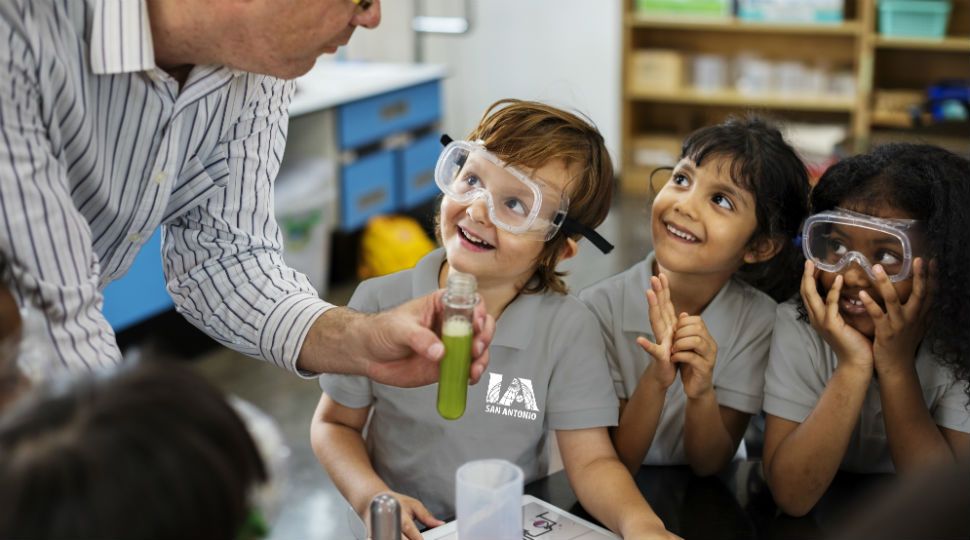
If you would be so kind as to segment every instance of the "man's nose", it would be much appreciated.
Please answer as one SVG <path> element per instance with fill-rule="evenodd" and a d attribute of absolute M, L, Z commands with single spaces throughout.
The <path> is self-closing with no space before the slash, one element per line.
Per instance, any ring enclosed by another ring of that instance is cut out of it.
<path fill-rule="evenodd" d="M 379 24 L 381 19 L 381 9 L 380 0 L 374 0 L 370 7 L 364 11 L 359 9 L 351 21 L 351 25 L 372 29 L 376 28 Z"/>

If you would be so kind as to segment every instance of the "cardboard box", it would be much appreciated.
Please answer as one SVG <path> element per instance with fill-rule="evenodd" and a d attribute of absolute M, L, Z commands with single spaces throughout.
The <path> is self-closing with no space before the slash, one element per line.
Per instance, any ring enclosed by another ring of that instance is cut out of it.
<path fill-rule="evenodd" d="M 644 135 L 636 138 L 631 146 L 632 155 L 628 156 L 627 166 L 622 173 L 620 186 L 622 191 L 626 193 L 641 195 L 654 194 L 663 186 L 665 175 L 652 175 L 655 170 L 662 167 L 673 167 L 679 159 L 683 140 L 683 136 L 669 135 Z"/>
<path fill-rule="evenodd" d="M 648 93 L 665 92 L 673 92 L 683 88 L 685 79 L 685 57 L 678 51 L 657 49 L 636 51 L 631 55 L 629 70 L 629 88 L 632 93 L 644 92 Z"/>

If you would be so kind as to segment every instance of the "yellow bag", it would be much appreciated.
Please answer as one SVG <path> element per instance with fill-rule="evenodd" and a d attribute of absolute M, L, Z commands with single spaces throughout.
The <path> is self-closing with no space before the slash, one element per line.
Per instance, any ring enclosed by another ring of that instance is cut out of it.
<path fill-rule="evenodd" d="M 374 217 L 368 223 L 362 235 L 360 257 L 358 268 L 358 278 L 363 279 L 384 275 L 411 268 L 425 255 L 437 247 L 428 237 L 416 220 L 406 216 L 391 215 Z"/>

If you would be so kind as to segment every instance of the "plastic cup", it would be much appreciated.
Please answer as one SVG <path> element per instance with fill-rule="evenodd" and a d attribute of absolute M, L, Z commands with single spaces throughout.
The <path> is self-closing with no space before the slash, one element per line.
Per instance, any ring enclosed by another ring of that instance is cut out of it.
<path fill-rule="evenodd" d="M 461 466 L 456 473 L 456 517 L 459 540 L 521 540 L 523 533 L 522 501 L 523 491 L 523 472 L 519 467 L 508 461 L 499 459 L 490 459 L 469 462 Z"/>

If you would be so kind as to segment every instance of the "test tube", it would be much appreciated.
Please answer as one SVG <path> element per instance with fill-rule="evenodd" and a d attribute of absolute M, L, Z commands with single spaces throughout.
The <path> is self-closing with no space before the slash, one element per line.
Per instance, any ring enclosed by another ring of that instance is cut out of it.
<path fill-rule="evenodd" d="M 475 276 L 451 270 L 447 282 L 447 289 L 444 299 L 444 314 L 442 320 L 441 336 L 445 349 L 445 355 L 441 362 L 440 368 L 437 404 L 438 413 L 445 419 L 454 420 L 462 417 L 466 406 L 473 331 L 473 312 L 477 299 L 477 284 Z"/>

